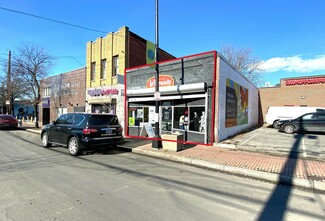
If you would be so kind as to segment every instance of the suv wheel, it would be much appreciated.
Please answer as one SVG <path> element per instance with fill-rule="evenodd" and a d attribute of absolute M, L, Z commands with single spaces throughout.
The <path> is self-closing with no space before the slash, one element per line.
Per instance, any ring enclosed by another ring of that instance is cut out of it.
<path fill-rule="evenodd" d="M 79 151 L 79 146 L 78 141 L 76 137 L 71 137 L 68 142 L 68 147 L 69 153 L 73 156 L 74 156 L 78 155 Z"/>
<path fill-rule="evenodd" d="M 280 128 L 278 119 L 277 122 L 276 120 L 273 124 L 273 128 L 278 129 Z"/>
<path fill-rule="evenodd" d="M 284 132 L 288 134 L 290 134 L 294 133 L 295 129 L 296 128 L 292 125 L 285 125 L 284 128 Z"/>
<path fill-rule="evenodd" d="M 44 132 L 42 135 L 41 139 L 42 145 L 42 146 L 46 148 L 47 147 L 51 146 L 51 142 L 50 144 L 49 139 L 48 132 Z"/>

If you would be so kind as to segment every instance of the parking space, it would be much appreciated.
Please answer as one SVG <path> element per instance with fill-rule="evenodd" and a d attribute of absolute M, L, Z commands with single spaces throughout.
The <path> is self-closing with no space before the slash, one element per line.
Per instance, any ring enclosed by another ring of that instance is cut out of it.
<path fill-rule="evenodd" d="M 239 150 L 243 150 L 247 151 L 268 153 L 269 154 L 282 155 L 294 157 L 299 157 L 312 159 L 319 160 L 325 160 L 325 133 L 319 134 L 287 134 L 279 132 L 275 129 L 267 127 L 261 127 L 244 134 L 239 135 L 230 139 L 223 141 L 222 144 L 226 144 L 234 147 Z"/>

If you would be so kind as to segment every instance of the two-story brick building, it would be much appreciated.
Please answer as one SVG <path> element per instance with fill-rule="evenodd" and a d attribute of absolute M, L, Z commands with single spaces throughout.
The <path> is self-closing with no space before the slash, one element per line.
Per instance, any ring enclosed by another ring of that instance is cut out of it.
<path fill-rule="evenodd" d="M 141 37 L 130 31 L 128 27 L 122 27 L 116 32 L 112 32 L 103 37 L 97 38 L 96 41 L 87 42 L 86 63 L 87 70 L 86 75 L 86 112 L 90 112 L 107 113 L 111 112 L 117 114 L 122 125 L 124 125 L 124 69 L 155 62 L 154 56 L 155 54 L 155 45 Z M 174 56 L 160 49 L 158 49 L 159 59 L 161 61 L 175 58 Z"/>
<path fill-rule="evenodd" d="M 54 120 L 63 113 L 72 112 L 85 112 L 85 90 L 86 68 L 81 68 L 65 73 L 60 74 L 41 80 L 41 92 L 42 102 L 39 106 L 39 120 L 41 125 L 47 124 Z"/>

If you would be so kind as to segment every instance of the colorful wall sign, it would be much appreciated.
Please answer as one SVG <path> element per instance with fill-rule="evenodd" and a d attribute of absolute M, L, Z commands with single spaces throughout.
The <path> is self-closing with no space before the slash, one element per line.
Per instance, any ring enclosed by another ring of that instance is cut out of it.
<path fill-rule="evenodd" d="M 118 95 L 119 92 L 118 89 L 91 89 L 87 91 L 88 95 L 92 96 L 107 95 Z"/>
<path fill-rule="evenodd" d="M 226 82 L 226 121 L 225 126 L 226 128 L 249 123 L 248 122 L 248 91 L 249 90 L 244 87 L 229 79 L 227 79 Z"/>
<path fill-rule="evenodd" d="M 174 78 L 172 76 L 166 75 L 160 75 L 159 78 L 159 87 L 166 86 L 174 86 Z M 149 79 L 148 80 L 146 84 L 146 88 L 151 88 L 155 87 L 155 83 L 156 81 L 155 77 L 153 77 Z"/>

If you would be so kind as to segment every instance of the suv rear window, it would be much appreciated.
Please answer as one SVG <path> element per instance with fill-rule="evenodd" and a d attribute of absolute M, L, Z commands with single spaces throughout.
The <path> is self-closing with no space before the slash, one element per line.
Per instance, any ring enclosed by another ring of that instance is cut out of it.
<path fill-rule="evenodd" d="M 92 115 L 94 116 L 90 116 L 88 124 L 90 125 L 88 126 L 92 126 L 109 125 L 116 125 L 118 124 L 118 120 L 117 116 L 111 115 L 113 116 L 107 115 Z"/>

